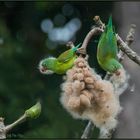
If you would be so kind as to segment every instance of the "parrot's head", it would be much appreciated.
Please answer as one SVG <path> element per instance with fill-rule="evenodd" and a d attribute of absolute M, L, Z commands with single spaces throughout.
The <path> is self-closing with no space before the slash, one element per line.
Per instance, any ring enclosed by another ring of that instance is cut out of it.
<path fill-rule="evenodd" d="M 54 73 L 53 70 L 55 58 L 51 57 L 50 58 L 46 58 L 40 61 L 39 65 L 39 69 L 42 74 L 53 74 Z"/>

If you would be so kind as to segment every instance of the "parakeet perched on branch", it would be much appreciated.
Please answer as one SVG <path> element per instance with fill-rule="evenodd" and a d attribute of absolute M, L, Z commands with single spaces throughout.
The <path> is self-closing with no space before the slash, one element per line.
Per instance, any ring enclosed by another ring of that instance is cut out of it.
<path fill-rule="evenodd" d="M 39 64 L 39 69 L 41 73 L 46 74 L 50 74 L 54 73 L 58 74 L 62 74 L 66 73 L 67 70 L 71 68 L 72 68 L 73 64 L 74 66 L 74 61 L 75 61 L 77 57 L 76 52 L 79 47 L 80 47 L 81 43 L 79 44 L 75 47 L 73 47 L 70 49 L 64 52 L 58 56 L 58 58 L 51 57 L 43 59 Z"/>
<path fill-rule="evenodd" d="M 117 40 L 115 34 L 114 30 L 113 32 L 112 21 L 112 17 L 110 16 L 108 23 L 104 31 L 101 36 L 98 44 L 97 53 L 97 58 L 98 62 L 102 68 L 106 71 L 110 72 L 111 73 L 116 73 L 116 75 L 118 71 L 122 66 L 117 59 L 118 48 L 117 45 Z"/>

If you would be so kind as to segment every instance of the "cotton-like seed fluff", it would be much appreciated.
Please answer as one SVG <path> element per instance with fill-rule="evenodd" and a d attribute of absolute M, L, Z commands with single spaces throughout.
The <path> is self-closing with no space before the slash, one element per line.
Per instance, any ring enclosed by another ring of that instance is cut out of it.
<path fill-rule="evenodd" d="M 91 120 L 96 126 L 102 130 L 102 132 L 108 132 L 116 127 L 117 123 L 117 119 L 116 118 L 118 114 L 121 110 L 121 105 L 120 107 L 119 99 L 114 92 L 114 88 L 112 83 L 108 81 L 102 79 L 94 70 L 90 68 L 87 62 L 84 58 L 80 57 L 75 61 L 73 68 L 67 71 L 66 75 L 66 79 L 62 85 L 62 92 L 60 100 L 63 106 L 74 118 L 78 118 L 82 119 Z"/>

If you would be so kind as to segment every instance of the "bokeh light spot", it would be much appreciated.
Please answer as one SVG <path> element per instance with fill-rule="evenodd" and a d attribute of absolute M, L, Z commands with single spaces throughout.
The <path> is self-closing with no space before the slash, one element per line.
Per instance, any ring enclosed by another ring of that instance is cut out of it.
<path fill-rule="evenodd" d="M 41 28 L 43 32 L 48 33 L 52 30 L 53 26 L 53 23 L 51 19 L 44 19 L 41 23 Z"/>

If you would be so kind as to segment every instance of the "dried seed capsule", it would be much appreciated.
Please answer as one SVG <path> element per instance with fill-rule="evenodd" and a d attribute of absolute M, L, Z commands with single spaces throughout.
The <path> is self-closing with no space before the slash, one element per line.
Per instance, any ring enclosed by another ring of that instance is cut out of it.
<path fill-rule="evenodd" d="M 92 84 L 88 84 L 85 86 L 89 89 L 94 89 L 94 85 Z"/>
<path fill-rule="evenodd" d="M 76 65 L 78 65 L 79 62 L 84 62 L 83 58 L 80 58 L 76 59 L 77 60 L 73 63 Z"/>
<path fill-rule="evenodd" d="M 76 71 L 78 73 L 82 73 L 82 69 L 81 68 L 77 68 Z"/>
<path fill-rule="evenodd" d="M 84 70 L 84 75 L 87 77 L 91 77 L 92 75 L 89 70 Z"/>
<path fill-rule="evenodd" d="M 86 65 L 82 62 L 79 62 L 78 65 L 78 67 L 82 67 L 81 68 L 85 66 Z"/>
<path fill-rule="evenodd" d="M 77 74 L 76 72 L 73 76 L 73 80 L 77 80 Z"/>
<path fill-rule="evenodd" d="M 81 85 L 79 80 L 75 80 L 72 84 L 73 89 L 80 89 L 80 87 Z"/>
<path fill-rule="evenodd" d="M 76 97 L 72 97 L 70 98 L 69 99 L 67 105 L 70 109 L 75 109 L 79 107 L 80 105 L 80 98 Z"/>
<path fill-rule="evenodd" d="M 92 78 L 90 77 L 86 77 L 85 80 L 86 83 L 91 84 L 94 82 Z"/>
<path fill-rule="evenodd" d="M 88 97 L 82 94 L 81 96 L 80 94 L 80 103 L 85 106 L 90 107 L 91 103 L 90 105 L 90 101 Z"/>
<path fill-rule="evenodd" d="M 81 89 L 82 91 L 85 87 L 85 82 L 80 82 L 81 84 Z"/>
<path fill-rule="evenodd" d="M 83 89 L 82 94 L 89 98 L 90 101 L 93 97 L 92 92 L 91 94 L 88 90 L 84 90 Z"/>
<path fill-rule="evenodd" d="M 84 75 L 82 73 L 78 73 L 77 76 L 77 80 L 83 81 L 82 80 L 84 79 Z"/>

